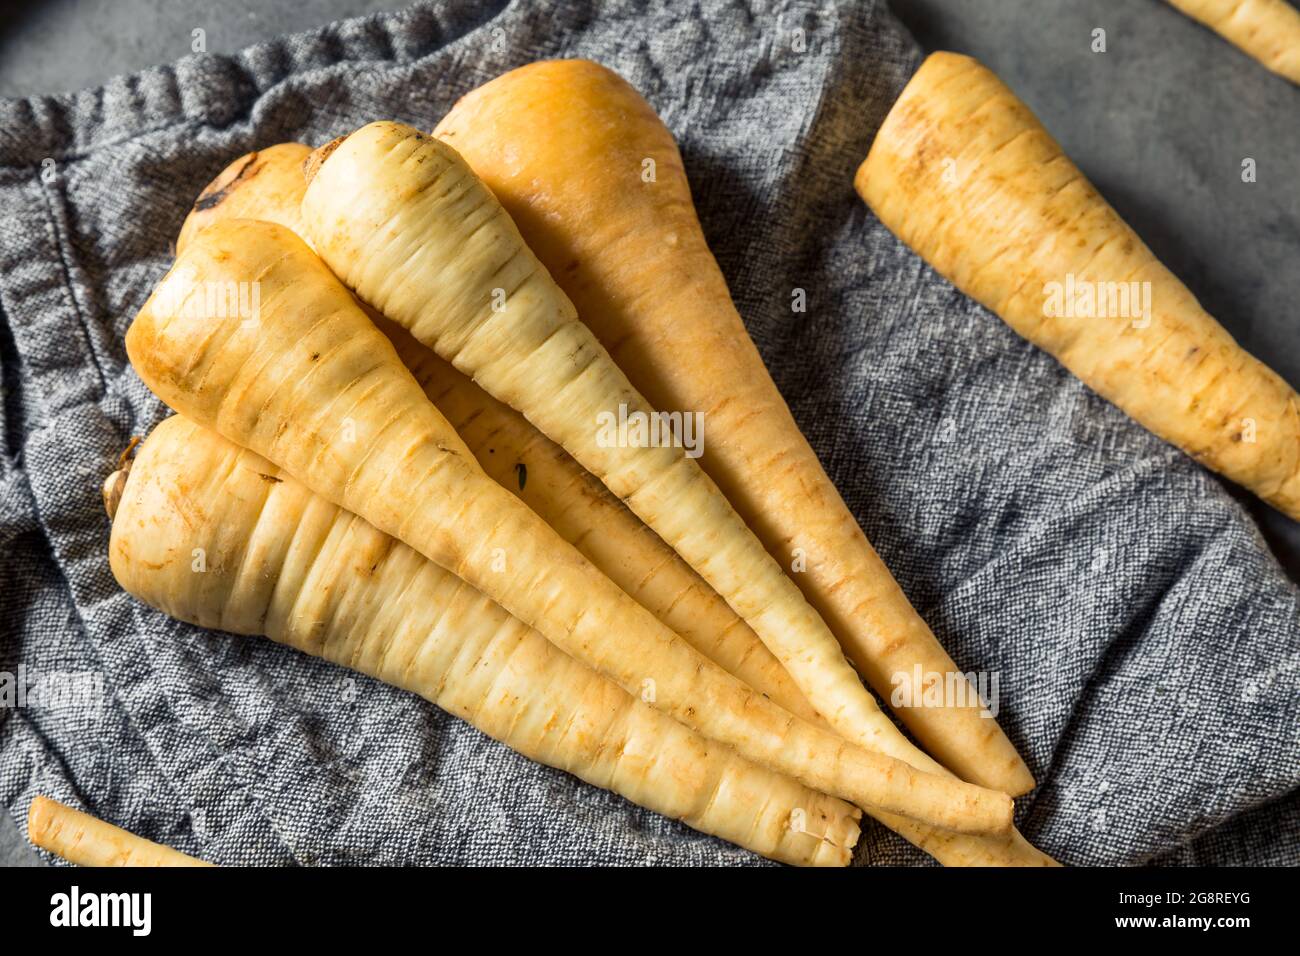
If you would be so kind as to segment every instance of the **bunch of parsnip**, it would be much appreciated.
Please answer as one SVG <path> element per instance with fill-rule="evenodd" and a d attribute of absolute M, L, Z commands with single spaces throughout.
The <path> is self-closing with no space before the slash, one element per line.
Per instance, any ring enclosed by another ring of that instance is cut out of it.
<path fill-rule="evenodd" d="M 133 322 L 125 344 L 135 371 L 175 412 L 106 483 L 112 571 L 126 590 L 170 615 L 210 628 L 266 636 L 420 694 L 522 753 L 768 857 L 799 864 L 846 864 L 858 836 L 859 807 L 947 865 L 1050 865 L 1011 825 L 1012 797 L 1033 788 L 1031 774 L 973 692 L 945 706 L 901 709 L 898 715 L 934 757 L 910 743 L 861 681 L 886 693 L 899 673 L 959 673 L 867 542 L 792 420 L 746 333 L 699 228 L 675 143 L 648 105 L 621 78 L 590 62 L 534 63 L 466 96 L 431 136 L 395 122 L 375 122 L 316 150 L 287 143 L 237 159 L 202 194 L 180 235 L 177 260 Z M 672 443 L 612 440 L 601 422 L 665 410 L 703 413 L 708 439 L 699 460 Z M 785 572 L 795 541 L 808 552 L 806 572 Z M 193 571 L 194 548 L 206 553 L 205 571 Z"/>

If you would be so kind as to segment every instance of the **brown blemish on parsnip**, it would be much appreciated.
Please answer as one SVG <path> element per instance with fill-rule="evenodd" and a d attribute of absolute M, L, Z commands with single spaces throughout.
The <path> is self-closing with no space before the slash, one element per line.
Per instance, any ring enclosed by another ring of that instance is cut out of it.
<path fill-rule="evenodd" d="M 110 521 L 114 518 L 124 490 L 127 476 L 126 470 L 115 470 L 107 478 L 101 489 L 102 498 Z"/>
<path fill-rule="evenodd" d="M 257 163 L 259 154 L 253 151 L 230 180 L 223 182 L 215 182 L 198 197 L 193 206 L 194 212 L 204 212 L 215 208 L 223 202 L 238 185 L 254 177 L 264 167 Z"/>
<path fill-rule="evenodd" d="M 101 489 L 103 502 L 110 521 L 114 518 L 124 492 L 133 459 L 132 457 L 134 450 L 141 441 L 139 437 L 133 436 L 119 457 L 116 469 L 107 477 Z"/>
<path fill-rule="evenodd" d="M 348 135 L 343 135 L 317 148 L 304 160 L 303 169 L 304 177 L 308 185 L 311 183 L 320 167 L 329 157 L 346 139 Z"/>

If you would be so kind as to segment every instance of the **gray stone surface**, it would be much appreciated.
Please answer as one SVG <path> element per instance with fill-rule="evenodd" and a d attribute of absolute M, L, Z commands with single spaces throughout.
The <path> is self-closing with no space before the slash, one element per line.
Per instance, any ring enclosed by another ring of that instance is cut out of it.
<path fill-rule="evenodd" d="M 1300 324 L 1294 320 L 1300 295 L 1300 269 L 1294 268 L 1300 237 L 1300 191 L 1294 179 L 1300 150 L 1300 92 L 1157 0 L 891 0 L 895 10 L 927 49 L 940 48 L 972 53 L 996 71 L 1034 108 L 1075 160 L 1160 256 L 1247 348 L 1266 360 L 1294 385 L 1300 385 Z M 204 30 L 207 51 L 230 52 L 265 38 L 400 4 L 370 0 L 299 0 L 291 4 L 233 0 L 217 5 L 193 0 L 54 0 L 44 3 L 0 3 L 0 96 L 24 96 L 77 90 L 190 52 L 195 28 Z M 1294 577 L 1300 577 L 1300 526 L 1254 504 L 1267 537 Z M 0 864 L 35 860 L 11 821 L 0 815 Z M 1247 156 L 1258 162 L 1258 183 L 1243 184 L 1239 168 Z M 1107 53 L 1090 51 L 1093 29 L 1106 29 Z"/>
<path fill-rule="evenodd" d="M 0 812 L 0 866 L 39 866 L 41 862 L 28 844 L 12 819 L 6 814 Z"/>
<path fill-rule="evenodd" d="M 192 51 L 194 29 L 202 29 L 207 52 L 229 53 L 279 35 L 310 29 L 337 19 L 407 6 L 399 0 L 228 0 L 220 4 L 196 0 L 55 0 L 40 2 L 0 0 L 0 96 L 24 96 L 74 91 L 102 84 L 107 78 L 178 59 Z"/>

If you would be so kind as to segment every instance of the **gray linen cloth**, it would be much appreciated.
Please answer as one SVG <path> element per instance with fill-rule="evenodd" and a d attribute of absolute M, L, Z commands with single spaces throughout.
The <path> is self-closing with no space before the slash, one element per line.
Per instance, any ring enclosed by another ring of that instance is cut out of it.
<path fill-rule="evenodd" d="M 883 228 L 851 191 L 852 172 L 921 55 L 882 2 L 702 4 L 685 10 L 626 2 L 488 5 L 451 1 L 350 21 L 229 56 L 198 55 L 78 94 L 0 103 L 0 291 L 4 450 L 0 480 L 0 671 L 76 690 L 0 711 L 0 799 L 21 824 L 33 795 L 51 794 L 144 835 L 222 864 L 495 863 L 745 864 L 757 858 L 518 756 L 417 698 L 260 639 L 210 633 L 169 620 L 121 592 L 105 562 L 109 528 L 97 489 L 130 436 L 146 433 L 165 413 L 125 362 L 124 329 L 170 262 L 169 245 L 198 190 L 235 155 L 284 140 L 323 141 L 379 117 L 431 128 L 459 95 L 505 71 L 541 57 L 590 57 L 620 71 L 648 97 L 680 140 L 705 228 L 773 376 L 846 499 L 916 605 L 963 668 L 999 674 L 999 718 L 1042 784 L 1018 804 L 1025 834 L 1066 863 L 1299 863 L 1300 599 L 1243 509 L 1215 478 L 1143 431 L 931 271 Z M 893 835 L 869 823 L 857 861 L 891 864 L 925 859 Z M 792 289 L 806 289 L 808 312 L 791 312 Z"/>

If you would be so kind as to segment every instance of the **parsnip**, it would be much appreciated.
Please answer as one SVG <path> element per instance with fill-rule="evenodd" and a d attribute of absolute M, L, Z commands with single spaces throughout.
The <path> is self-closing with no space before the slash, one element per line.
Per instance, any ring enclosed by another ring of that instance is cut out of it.
<path fill-rule="evenodd" d="M 814 720 L 814 713 L 777 662 L 747 626 L 710 589 L 703 585 L 684 563 L 573 460 L 515 412 L 493 398 L 390 321 L 373 313 L 371 317 L 390 338 L 406 365 L 493 479 L 516 493 L 630 595 L 709 658 L 795 714 Z M 297 144 L 283 144 L 257 153 L 267 164 L 280 166 L 275 175 L 235 177 L 237 171 L 247 167 L 248 157 L 237 158 L 202 195 L 223 194 L 222 203 L 197 204 L 182 230 L 182 238 L 220 219 L 246 216 L 301 229 L 299 209 L 305 183 L 297 170 L 310 150 Z M 899 816 L 873 811 L 872 815 L 942 863 L 951 866 L 1018 866 L 1051 865 L 1055 862 L 1028 844 L 1020 835 L 977 837 L 934 830 Z M 283 188 L 281 172 L 293 177 Z"/>
<path fill-rule="evenodd" d="M 633 384 L 656 407 L 702 411 L 710 438 L 700 462 L 767 549 L 783 563 L 792 563 L 797 548 L 805 567 L 793 576 L 860 673 L 888 701 L 900 676 L 962 673 L 915 610 L 863 533 L 796 424 L 749 337 L 702 233 L 676 143 L 653 109 L 619 75 L 587 60 L 538 62 L 507 73 L 465 96 L 439 124 L 434 134 L 455 146 L 505 206 L 528 243 Z M 972 686 L 959 677 L 966 695 L 938 706 L 897 708 L 896 714 L 935 758 L 965 779 L 1017 795 L 1033 788 L 1033 777 L 994 719 L 984 715 Z M 642 181 L 647 162 L 655 164 L 652 182 Z"/>
<path fill-rule="evenodd" d="M 212 225 L 195 236 L 128 329 L 126 350 L 142 379 L 172 408 L 276 463 L 327 499 L 359 515 L 469 582 L 573 656 L 696 729 L 758 762 L 836 796 L 962 832 L 1004 832 L 1010 824 L 1011 802 L 1005 795 L 921 772 L 897 760 L 856 747 L 784 711 L 699 654 L 612 583 L 523 504 L 487 477 L 349 293 L 291 230 L 269 223 L 235 220 Z M 212 292 L 244 289 L 252 311 L 208 308 Z"/>
<path fill-rule="evenodd" d="M 394 323 L 372 310 L 369 317 L 387 335 L 405 364 L 490 477 L 519 497 L 611 580 L 701 653 L 792 713 L 810 721 L 820 719 L 773 654 L 697 574 L 576 461 L 532 426 L 522 415 L 492 397 Z M 287 226 L 302 238 L 300 207 L 306 186 L 301 167 L 311 150 L 302 144 L 284 143 L 234 159 L 202 193 L 181 229 L 176 249 L 183 251 L 191 237 L 206 226 L 232 217 L 258 219 Z"/>
<path fill-rule="evenodd" d="M 1213 30 L 1270 70 L 1300 86 L 1300 11 L 1285 0 L 1168 0 L 1179 10 Z"/>
<path fill-rule="evenodd" d="M 611 496 L 598 482 L 517 413 L 486 395 L 471 381 L 393 324 L 380 319 L 403 361 L 474 452 L 490 476 L 509 489 L 518 476 L 510 460 L 527 461 L 527 480 L 518 495 L 621 587 L 708 658 L 803 719 L 822 722 L 757 636 L 706 586 L 681 588 L 682 583 L 699 581 L 686 564 Z M 899 815 L 868 809 L 870 815 L 946 866 L 1054 866 L 1056 861 L 1028 843 L 1019 833 L 979 836 L 934 829 Z M 912 765 L 932 773 L 947 772 L 922 754 Z M 667 581 L 669 590 L 654 594 L 657 577 Z M 513 446 L 521 450 L 510 457 L 497 457 Z"/>
<path fill-rule="evenodd" d="M 1243 350 L 1159 261 L 1087 181 L 1030 111 L 994 74 L 969 57 L 937 52 L 926 59 L 886 118 L 854 184 L 882 222 L 957 287 L 1000 316 L 1019 333 L 1048 352 L 1093 389 L 1156 434 L 1300 520 L 1300 396 L 1272 370 Z"/>
<path fill-rule="evenodd" d="M 888 753 L 904 743 L 849 664 L 832 633 L 709 478 L 681 448 L 612 435 L 609 421 L 656 414 L 576 315 L 573 306 L 524 243 L 514 223 L 454 149 L 405 125 L 378 121 L 316 152 L 307 164 L 308 186 L 301 211 L 307 232 L 325 263 L 364 300 L 467 374 L 493 396 L 515 408 L 592 472 L 710 584 L 776 655 L 810 703 L 845 739 Z"/>
<path fill-rule="evenodd" d="M 138 836 L 90 815 L 43 796 L 36 796 L 30 806 L 28 816 L 28 835 L 33 844 L 77 865 L 99 867 L 207 867 L 211 864 Z"/>
<path fill-rule="evenodd" d="M 177 252 L 181 253 L 198 231 L 216 222 L 233 218 L 265 219 L 269 209 L 280 217 L 292 216 L 294 221 L 277 218 L 273 219 L 301 234 L 302 230 L 296 221 L 303 191 L 303 165 L 312 150 L 303 144 L 286 142 L 245 154 L 227 165 L 199 194 L 181 228 L 176 243 Z"/>
<path fill-rule="evenodd" d="M 857 809 L 748 762 L 636 699 L 575 661 L 459 579 L 362 520 L 318 497 L 268 461 L 177 415 L 160 424 L 136 454 L 116 507 L 110 550 L 112 570 L 126 591 L 172 616 L 202 626 L 245 634 L 259 634 L 419 694 L 523 754 L 765 856 L 795 864 L 847 865 L 858 836 Z M 197 547 L 205 554 L 205 571 L 193 571 L 192 554 Z"/>
<path fill-rule="evenodd" d="M 790 712 L 808 721 L 821 720 L 779 661 L 729 606 L 670 548 L 569 455 L 534 428 L 522 415 L 486 394 L 474 382 L 382 316 L 377 322 L 423 389 L 475 455 L 488 475 L 520 498 L 607 577 L 702 654 Z"/>

